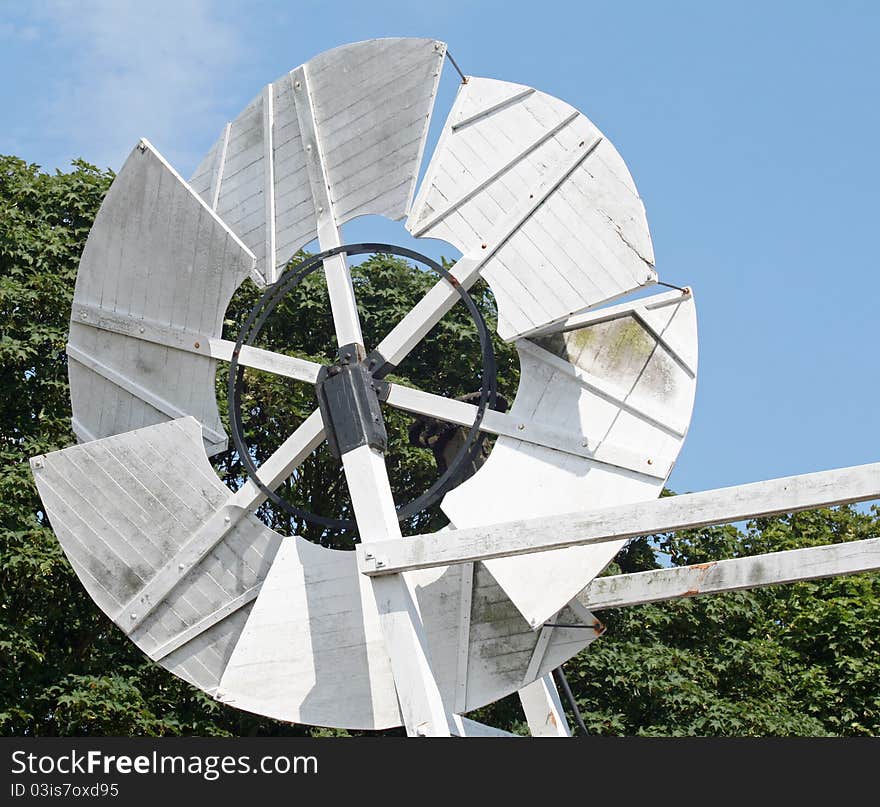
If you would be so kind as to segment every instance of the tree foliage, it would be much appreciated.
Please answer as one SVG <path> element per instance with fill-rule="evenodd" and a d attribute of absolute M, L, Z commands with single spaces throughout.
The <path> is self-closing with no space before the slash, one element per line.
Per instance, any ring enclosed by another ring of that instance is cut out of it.
<path fill-rule="evenodd" d="M 17 735 L 326 734 L 330 732 L 283 725 L 222 706 L 148 661 L 92 603 L 65 559 L 43 513 L 26 459 L 73 443 L 64 349 L 76 267 L 90 226 L 113 175 L 77 161 L 70 172 L 49 175 L 15 157 L 0 157 L 0 660 L 0 733 Z M 880 575 L 863 575 L 638 607 L 600 614 L 608 633 L 565 667 L 590 731 L 598 734 L 699 735 L 798 734 L 880 734 Z M 634 540 L 607 572 L 643 570 L 663 562 L 679 565 L 878 535 L 879 513 L 847 507 L 752 522 L 743 530 L 726 526 Z M 396 372 L 397 380 L 453 397 L 476 390 L 479 384 L 479 354 L 474 326 L 459 305 Z M 353 269 L 366 343 L 374 346 L 435 280 L 400 260 L 379 254 Z M 249 369 L 242 398 L 246 431 L 258 460 L 264 459 L 316 405 L 312 388 Z M 322 361 L 332 358 L 334 338 L 322 276 L 314 274 L 299 286 L 268 322 L 260 345 Z M 386 409 L 392 484 L 400 502 L 421 493 L 438 474 L 432 453 L 409 443 L 410 416 Z M 283 494 L 298 504 L 329 516 L 348 516 L 351 507 L 337 463 L 321 449 Z M 267 505 L 260 514 L 276 529 L 342 548 L 352 543 L 346 534 L 306 525 Z M 259 292 L 247 282 L 237 293 L 227 313 L 226 336 L 233 339 Z M 519 368 L 513 350 L 495 341 L 501 393 L 513 399 Z M 523 730 L 522 713 L 511 697 L 478 713 L 493 724 Z M 215 457 L 216 472 L 233 488 L 242 482 L 242 467 L 234 450 Z M 443 518 L 436 508 L 405 524 L 410 531 L 437 528 Z M 484 285 L 472 291 L 487 320 L 494 317 L 492 297 Z M 218 372 L 218 398 L 225 409 L 225 376 Z"/>

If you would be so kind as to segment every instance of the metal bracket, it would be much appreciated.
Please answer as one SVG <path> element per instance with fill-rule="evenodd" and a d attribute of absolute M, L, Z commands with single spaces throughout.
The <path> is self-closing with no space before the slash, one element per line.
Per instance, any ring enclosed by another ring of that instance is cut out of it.
<path fill-rule="evenodd" d="M 334 457 L 338 458 L 354 449 L 367 445 L 383 453 L 387 448 L 387 435 L 379 401 L 380 382 L 375 381 L 366 364 L 361 358 L 363 351 L 358 344 L 339 347 L 339 361 L 335 364 L 322 367 L 318 375 L 315 388 L 319 406 L 326 430 L 329 450 Z"/>
<path fill-rule="evenodd" d="M 368 354 L 364 360 L 373 377 L 377 379 L 381 379 L 396 369 L 396 366 L 387 360 L 377 348 Z"/>

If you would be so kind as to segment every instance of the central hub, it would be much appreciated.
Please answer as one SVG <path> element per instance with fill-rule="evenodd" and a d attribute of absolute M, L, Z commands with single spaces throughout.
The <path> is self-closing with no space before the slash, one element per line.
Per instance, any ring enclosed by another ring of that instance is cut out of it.
<path fill-rule="evenodd" d="M 464 286 L 438 261 L 409 249 L 381 243 L 363 243 L 337 246 L 289 265 L 278 280 L 266 290 L 248 314 L 232 352 L 227 383 L 227 395 L 230 431 L 237 455 L 251 481 L 271 503 L 291 516 L 332 530 L 355 529 L 355 521 L 322 516 L 301 508 L 281 496 L 261 478 L 245 436 L 242 421 L 242 388 L 244 368 L 239 359 L 243 348 L 253 346 L 269 317 L 284 297 L 312 273 L 321 268 L 327 259 L 344 253 L 349 257 L 381 254 L 415 261 L 435 271 L 466 307 L 476 327 L 482 356 L 481 386 L 474 418 L 450 461 L 444 458 L 445 469 L 427 491 L 397 508 L 398 520 L 404 520 L 420 513 L 435 503 L 458 483 L 483 447 L 480 432 L 483 414 L 496 406 L 496 364 L 490 336 L 482 314 Z M 316 393 L 330 452 L 337 458 L 365 445 L 384 454 L 388 442 L 380 401 L 393 401 L 391 385 L 383 380 L 447 310 L 445 304 L 434 310 L 420 302 L 413 308 L 366 358 L 362 345 L 351 343 L 339 348 L 337 362 L 320 368 L 316 381 Z"/>
<path fill-rule="evenodd" d="M 375 360 L 360 359 L 362 350 L 358 344 L 340 347 L 336 364 L 322 367 L 318 374 L 315 390 L 326 432 L 328 447 L 333 456 L 338 458 L 352 450 L 365 445 L 384 453 L 387 447 L 387 435 L 379 401 L 387 397 L 388 384 L 376 378 L 370 368 L 376 364 Z"/>

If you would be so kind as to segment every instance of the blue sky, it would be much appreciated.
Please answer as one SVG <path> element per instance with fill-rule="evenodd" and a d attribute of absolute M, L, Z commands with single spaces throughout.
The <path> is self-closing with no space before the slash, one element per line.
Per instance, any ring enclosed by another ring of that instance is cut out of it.
<path fill-rule="evenodd" d="M 622 153 L 645 200 L 661 279 L 695 288 L 700 320 L 700 377 L 694 420 L 670 485 L 679 492 L 880 460 L 877 255 L 880 105 L 880 2 L 620 2 L 614 3 L 388 2 L 248 2 L 57 0 L 29 3 L 0 0 L 1 149 L 54 170 L 77 156 L 117 170 L 139 136 L 147 137 L 187 177 L 222 128 L 268 82 L 329 47 L 377 36 L 417 35 L 442 39 L 465 72 L 529 84 L 571 103 L 595 121 Z M 446 67 L 435 123 L 455 92 L 455 74 Z M 394 240 L 397 224 L 373 235 Z"/>

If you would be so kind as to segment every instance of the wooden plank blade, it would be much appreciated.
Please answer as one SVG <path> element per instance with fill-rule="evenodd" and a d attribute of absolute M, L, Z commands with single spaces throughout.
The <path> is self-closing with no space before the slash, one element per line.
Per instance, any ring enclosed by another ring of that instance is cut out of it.
<path fill-rule="evenodd" d="M 516 431 L 500 435 L 482 469 L 445 497 L 441 507 L 458 529 L 653 499 L 659 495 L 682 445 L 694 400 L 696 378 L 665 345 L 668 340 L 687 345 L 691 354 L 696 355 L 697 338 L 695 297 L 677 292 L 673 295 L 658 295 L 629 303 L 592 321 L 576 322 L 571 330 L 516 341 L 522 374 L 516 398 L 504 421 L 516 423 Z M 487 560 L 491 573 L 530 623 L 539 624 L 573 598 L 588 580 L 600 572 L 624 544 L 620 541 L 562 550 L 538 556 Z M 660 335 L 640 321 L 637 310 L 653 304 L 662 323 Z M 499 418 L 488 412 L 486 418 L 490 426 Z M 584 454 L 570 449 L 580 445 Z"/>
<path fill-rule="evenodd" d="M 487 259 L 481 272 L 493 289 L 499 308 L 499 334 L 506 339 L 521 337 L 575 313 L 656 281 L 652 248 L 643 206 L 625 164 L 611 144 L 587 118 L 562 101 L 522 85 L 471 76 L 460 89 L 406 225 L 416 237 L 442 238 L 459 248 L 464 255 L 477 255 L 495 240 L 494 231 L 513 211 L 535 199 L 543 181 L 562 168 L 549 190 Z"/>
<path fill-rule="evenodd" d="M 221 337 L 224 313 L 234 291 L 254 266 L 254 255 L 145 140 L 132 151 L 109 190 L 92 227 L 78 270 L 69 335 L 69 372 L 73 416 L 80 440 L 98 439 L 191 414 L 203 425 L 206 449 L 212 454 L 226 447 L 226 439 L 217 408 L 215 392 L 216 361 L 206 352 L 168 349 L 166 343 L 207 346 L 207 339 Z M 148 338 L 159 333 L 164 339 Z"/>
<path fill-rule="evenodd" d="M 211 693 L 218 684 L 229 656 L 282 538 L 251 516 L 230 527 L 196 563 L 182 569 L 175 565 L 169 586 L 151 590 L 151 583 L 166 570 L 168 559 L 174 557 L 231 494 L 211 469 L 204 451 L 199 423 L 192 418 L 184 418 L 35 457 L 31 462 L 39 493 L 53 528 L 68 559 L 97 605 L 148 655 L 175 674 Z"/>
<path fill-rule="evenodd" d="M 191 183 L 252 250 L 257 258 L 256 280 L 262 284 L 274 282 L 282 265 L 319 234 L 323 218 L 338 226 L 361 215 L 374 214 L 397 220 L 409 213 L 446 48 L 441 41 L 417 38 L 386 38 L 348 44 L 325 52 L 268 85 L 225 129 L 194 174 Z M 314 157 L 320 148 L 322 170 L 316 175 Z M 308 115 L 303 116 L 302 101 L 307 94 Z"/>

